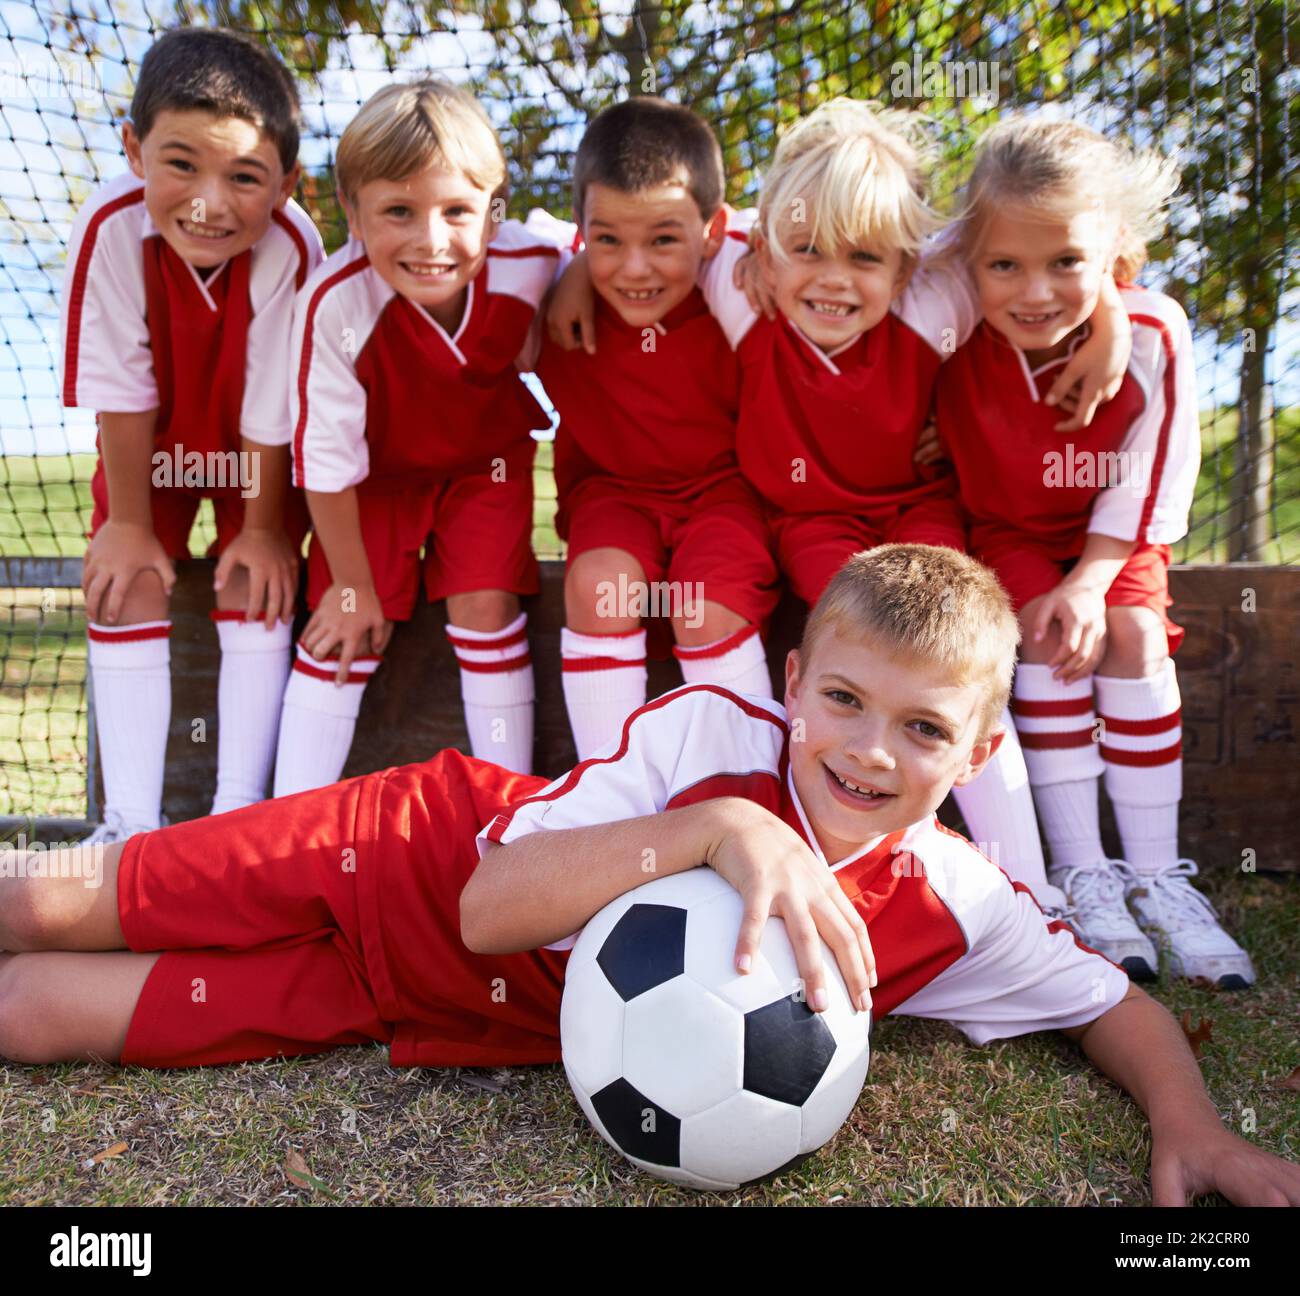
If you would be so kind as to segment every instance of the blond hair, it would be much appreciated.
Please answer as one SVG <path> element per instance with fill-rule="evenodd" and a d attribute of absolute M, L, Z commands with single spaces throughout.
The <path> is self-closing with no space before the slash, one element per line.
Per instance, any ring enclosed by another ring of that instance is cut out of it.
<path fill-rule="evenodd" d="M 987 737 L 1002 715 L 1010 695 L 1020 629 L 1009 598 L 993 573 L 974 559 L 946 547 L 911 544 L 888 544 L 853 554 L 832 579 L 808 617 L 800 647 L 801 673 L 805 672 L 818 639 L 829 630 L 870 637 L 887 647 L 951 670 L 961 684 L 980 682 L 986 691 L 979 715 L 979 741 Z"/>
<path fill-rule="evenodd" d="M 1043 219 L 1067 219 L 1096 204 L 1115 216 L 1121 229 L 1113 271 L 1116 279 L 1132 283 L 1147 258 L 1147 242 L 1163 230 L 1165 208 L 1179 185 L 1177 163 L 1153 150 L 1138 150 L 1075 122 L 1037 118 L 1007 118 L 991 129 L 980 142 L 973 171 L 967 183 L 957 237 L 958 248 L 968 261 L 977 256 L 990 219 L 998 207 L 1018 206 Z"/>
<path fill-rule="evenodd" d="M 759 203 L 759 228 L 779 259 L 790 260 L 782 232 L 792 226 L 807 229 L 807 241 L 833 256 L 849 249 L 879 243 L 915 258 L 927 236 L 944 223 L 926 201 L 929 154 L 919 115 L 849 98 L 837 98 L 821 105 L 783 134 L 762 188 Z"/>
<path fill-rule="evenodd" d="M 375 180 L 403 180 L 435 165 L 464 175 L 479 189 L 504 197 L 507 190 L 507 166 L 502 146 L 484 110 L 471 94 L 448 82 L 433 78 L 407 84 L 388 85 L 371 96 L 344 130 L 335 159 L 336 181 L 344 198 L 353 203 L 360 188 Z"/>

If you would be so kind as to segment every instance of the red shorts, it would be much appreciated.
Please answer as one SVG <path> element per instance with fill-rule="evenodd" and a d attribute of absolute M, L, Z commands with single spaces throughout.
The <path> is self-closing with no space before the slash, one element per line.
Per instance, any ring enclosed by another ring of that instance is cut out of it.
<path fill-rule="evenodd" d="M 218 557 L 243 528 L 244 500 L 238 489 L 201 491 L 181 488 L 151 487 L 150 502 L 154 532 L 172 559 L 189 558 L 189 536 L 202 499 L 211 498 L 214 507 L 216 536 L 205 557 Z M 296 552 L 301 552 L 303 541 L 310 528 L 310 515 L 302 492 L 292 487 L 287 491 L 282 518 L 284 532 Z M 101 458 L 93 474 L 91 486 L 93 505 L 91 525 L 86 537 L 92 538 L 109 517 L 107 483 Z"/>
<path fill-rule="evenodd" d="M 147 978 L 127 1032 L 121 1062 L 155 1067 L 197 1065 L 320 1052 L 335 1046 L 379 1041 L 390 1042 L 393 1065 L 502 1065 L 559 1060 L 558 1019 L 566 954 L 545 950 L 498 956 L 473 955 L 459 938 L 459 895 L 478 860 L 473 836 L 506 804 L 537 792 L 546 782 L 445 750 L 429 760 L 132 837 L 121 854 L 118 878 L 119 917 L 127 946 L 136 952 L 164 951 Z"/>
<path fill-rule="evenodd" d="M 507 458 L 505 478 L 494 481 L 488 470 L 451 477 L 431 487 L 391 493 L 357 491 L 363 543 L 385 617 L 392 621 L 408 621 L 415 607 L 422 571 L 426 596 L 431 603 L 461 593 L 495 589 L 520 594 L 537 593 L 540 573 L 530 544 L 533 520 L 532 464 L 536 445 L 531 441 Z M 314 610 L 333 580 L 320 538 L 314 535 L 308 557 L 307 605 Z"/>
<path fill-rule="evenodd" d="M 777 562 L 796 596 L 811 607 L 850 555 L 888 543 L 908 543 L 946 545 L 964 552 L 964 530 L 952 501 L 936 500 L 910 509 L 883 521 L 845 513 L 791 514 L 771 513 L 768 519 L 775 547 Z"/>
<path fill-rule="evenodd" d="M 1149 607 L 1164 623 L 1170 655 L 1176 651 L 1185 634 L 1184 628 L 1169 619 L 1168 610 L 1172 603 L 1168 590 L 1168 569 L 1171 548 L 1167 545 L 1140 545 L 1135 548 L 1106 593 L 1106 607 L 1138 606 Z M 1058 560 L 1020 540 L 992 541 L 973 555 L 994 571 L 1010 596 L 1017 613 L 1031 600 L 1054 590 L 1078 559 Z"/>
<path fill-rule="evenodd" d="M 564 506 L 568 562 L 591 549 L 613 547 L 629 552 L 642 567 L 647 583 L 700 584 L 702 598 L 722 605 L 750 623 L 764 628 L 776 605 L 779 581 L 759 500 L 743 478 L 737 473 L 687 498 L 671 498 L 648 491 L 636 491 L 608 478 L 589 478 L 580 483 Z"/>

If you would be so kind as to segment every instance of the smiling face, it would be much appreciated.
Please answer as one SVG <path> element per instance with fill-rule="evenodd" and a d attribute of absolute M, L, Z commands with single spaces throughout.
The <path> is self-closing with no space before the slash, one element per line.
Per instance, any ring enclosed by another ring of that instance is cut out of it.
<path fill-rule="evenodd" d="M 364 243 L 372 267 L 396 292 L 425 308 L 446 330 L 454 332 L 461 321 L 468 287 L 483 266 L 493 229 L 491 193 L 478 187 L 464 174 L 433 166 L 402 180 L 376 179 L 360 186 L 353 200 L 345 204 L 351 236 Z"/>
<path fill-rule="evenodd" d="M 953 784 L 968 783 L 982 768 L 1001 742 L 1001 732 L 978 742 L 986 689 L 978 682 L 959 683 L 945 667 L 902 656 L 865 635 L 849 635 L 833 624 L 817 636 L 809 662 L 802 663 L 797 649 L 787 659 L 785 703 L 793 734 L 802 733 L 802 741 L 790 741 L 791 772 L 801 803 L 829 864 L 853 854 L 863 843 L 926 818 L 939 806 Z"/>
<path fill-rule="evenodd" d="M 274 210 L 284 207 L 296 184 L 300 168 L 296 165 L 286 176 L 275 144 L 252 123 L 239 117 L 223 117 L 200 110 L 166 110 L 159 112 L 143 141 L 129 122 L 122 126 L 123 143 L 132 172 L 145 182 L 145 204 L 153 224 L 176 253 L 199 270 L 213 268 L 253 246 L 267 232 Z"/>
<path fill-rule="evenodd" d="M 1117 219 L 1099 208 L 1088 208 L 1066 219 L 1037 217 L 1011 209 L 995 211 L 990 217 L 972 266 L 984 318 L 1016 346 L 1025 351 L 1031 365 L 1039 365 L 1066 353 L 1071 336 L 1095 311 L 1103 277 L 1113 261 L 1119 232 Z"/>
<path fill-rule="evenodd" d="M 787 224 L 778 231 L 782 247 L 789 252 L 789 260 L 777 256 L 766 239 L 759 242 L 758 255 L 781 312 L 820 348 L 830 352 L 848 343 L 883 321 L 895 297 L 904 289 L 910 275 L 910 261 L 900 250 L 868 245 L 840 249 L 835 255 L 821 250 L 812 243 L 807 225 Z"/>
<path fill-rule="evenodd" d="M 725 234 L 725 213 L 721 210 L 706 222 L 686 184 L 674 181 L 631 194 L 593 181 L 584 192 L 583 234 L 587 247 L 587 262 L 593 286 L 631 328 L 651 327 L 689 296 L 694 288 L 702 262 L 717 254 Z"/>

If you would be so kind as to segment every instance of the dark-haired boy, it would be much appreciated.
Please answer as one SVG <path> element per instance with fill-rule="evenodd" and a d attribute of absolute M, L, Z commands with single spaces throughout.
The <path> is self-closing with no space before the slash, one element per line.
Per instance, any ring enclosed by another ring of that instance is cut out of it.
<path fill-rule="evenodd" d="M 211 499 L 216 518 L 216 621 L 221 647 L 218 772 L 214 814 L 246 805 L 265 796 L 288 665 L 296 572 L 308 518 L 300 495 L 289 486 L 288 339 L 294 294 L 324 253 L 310 218 L 289 199 L 299 177 L 297 92 L 292 77 L 266 45 L 230 31 L 192 29 L 167 33 L 145 55 L 122 140 L 131 171 L 102 185 L 81 207 L 71 235 L 62 305 L 62 403 L 97 410 L 100 456 L 92 484 L 94 509 L 83 574 L 96 719 L 105 788 L 105 820 L 92 839 L 108 843 L 159 826 L 165 750 L 170 717 L 169 606 L 176 558 L 188 555 L 188 534 L 202 498 Z"/>
<path fill-rule="evenodd" d="M 639 96 L 605 110 L 590 123 L 576 154 L 574 181 L 574 228 L 533 213 L 533 228 L 550 227 L 557 242 L 583 241 L 597 301 L 598 354 L 543 343 L 537 371 L 560 416 L 555 451 L 559 533 L 568 542 L 563 668 L 565 698 L 580 759 L 618 734 L 624 718 L 646 700 L 646 637 L 642 615 L 669 614 L 685 682 L 724 684 L 741 692 L 770 696 L 770 682 L 760 632 L 774 604 L 777 578 L 758 501 L 737 468 L 734 439 L 740 387 L 737 361 L 696 284 L 702 263 L 717 254 L 725 234 L 721 149 L 706 122 L 686 108 Z"/>

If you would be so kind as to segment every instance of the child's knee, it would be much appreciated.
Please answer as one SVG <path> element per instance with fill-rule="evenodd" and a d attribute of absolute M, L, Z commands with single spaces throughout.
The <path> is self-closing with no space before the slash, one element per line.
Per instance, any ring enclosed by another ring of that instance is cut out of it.
<path fill-rule="evenodd" d="M 565 580 L 566 623 L 570 629 L 583 633 L 620 633 L 637 627 L 642 619 L 636 603 L 644 601 L 645 572 L 638 560 L 626 551 L 614 547 L 587 550 L 569 563 Z"/>
<path fill-rule="evenodd" d="M 31 1064 L 60 1060 L 50 1055 L 54 1041 L 46 1027 L 50 1017 L 37 967 L 39 960 L 26 953 L 0 953 L 0 1056 L 12 1062 Z"/>
<path fill-rule="evenodd" d="M 22 952 L 46 949 L 57 935 L 59 926 L 57 899 L 54 894 L 57 888 L 48 877 L 23 875 L 14 879 L 4 890 L 4 904 L 0 908 L 0 950 Z"/>
<path fill-rule="evenodd" d="M 691 610 L 691 615 L 674 615 L 673 620 L 674 635 L 678 644 L 684 647 L 714 643 L 729 636 L 746 627 L 749 623 L 743 616 L 720 604 L 702 600 L 699 607 Z"/>
<path fill-rule="evenodd" d="M 1107 609 L 1107 645 L 1099 670 L 1099 674 L 1128 678 L 1142 678 L 1157 674 L 1167 657 L 1167 637 L 1163 621 L 1154 610 L 1146 607 L 1120 606 Z"/>
<path fill-rule="evenodd" d="M 1019 614 L 1019 622 L 1021 629 L 1021 641 L 1018 657 L 1021 662 L 1031 664 L 1041 664 L 1050 662 L 1060 646 L 1060 626 L 1055 620 L 1049 625 L 1041 641 L 1035 642 L 1033 638 L 1037 616 L 1046 595 L 1031 600 L 1022 607 Z"/>
<path fill-rule="evenodd" d="M 502 590 L 480 590 L 450 596 L 447 601 L 448 620 L 454 625 L 469 630 L 488 632 L 502 630 L 518 617 L 520 609 L 519 599 L 516 594 Z"/>

